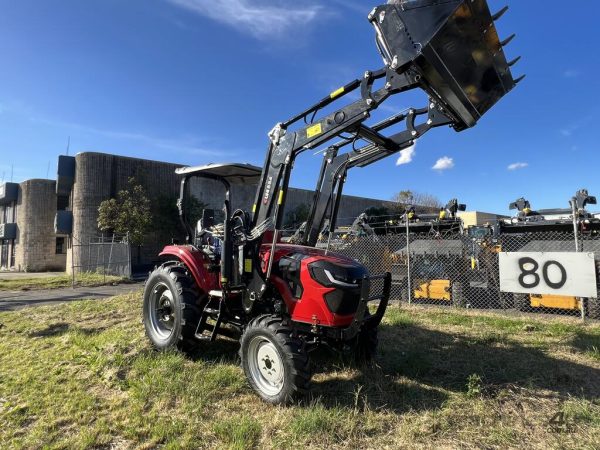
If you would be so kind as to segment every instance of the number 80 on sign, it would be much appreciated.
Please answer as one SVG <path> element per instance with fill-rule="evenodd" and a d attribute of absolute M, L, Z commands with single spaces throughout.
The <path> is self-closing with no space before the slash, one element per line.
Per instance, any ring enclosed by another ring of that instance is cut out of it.
<path fill-rule="evenodd" d="M 504 252 L 499 254 L 500 280 L 500 291 L 513 293 L 562 295 L 580 297 L 596 297 L 597 295 L 594 253 L 554 252 Z"/>

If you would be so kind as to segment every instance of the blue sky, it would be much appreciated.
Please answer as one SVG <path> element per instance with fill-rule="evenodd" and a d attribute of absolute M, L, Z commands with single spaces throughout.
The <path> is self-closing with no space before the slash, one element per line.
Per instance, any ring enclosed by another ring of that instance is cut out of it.
<path fill-rule="evenodd" d="M 15 181 L 36 177 L 54 176 L 57 154 L 64 153 L 70 136 L 70 152 L 96 151 L 190 164 L 225 161 L 263 162 L 268 130 L 277 122 L 285 120 L 339 86 L 382 65 L 366 15 L 379 2 L 354 0 L 86 0 L 0 0 L 0 178 L 9 179 L 13 165 Z M 434 194 L 444 201 L 455 195 L 471 209 L 504 212 L 508 203 L 523 194 L 538 208 L 566 206 L 568 198 L 582 186 L 600 197 L 600 181 L 595 169 L 600 164 L 600 78 L 599 2 L 545 0 L 507 1 L 488 0 L 493 11 L 508 3 L 511 9 L 497 24 L 501 36 L 518 33 L 506 50 L 508 57 L 523 56 L 513 73 L 527 73 L 525 81 L 499 103 L 473 129 L 458 133 L 448 129 L 435 129 L 420 139 L 412 155 L 401 158 L 408 164 L 397 165 L 397 155 L 367 168 L 350 171 L 345 193 L 386 199 L 403 188 Z M 321 157 L 306 153 L 298 160 L 291 184 L 312 189 Z M 389 100 L 373 118 L 411 106 L 424 106 L 427 100 L 417 92 Z"/>

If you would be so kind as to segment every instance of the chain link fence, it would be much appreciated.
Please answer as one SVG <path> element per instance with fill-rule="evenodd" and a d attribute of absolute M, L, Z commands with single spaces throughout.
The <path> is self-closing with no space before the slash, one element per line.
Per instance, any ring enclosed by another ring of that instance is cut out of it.
<path fill-rule="evenodd" d="M 114 277 L 123 278 L 131 278 L 132 275 L 131 246 L 127 235 L 101 235 L 92 237 L 86 242 L 82 242 L 76 241 L 72 242 L 71 262 L 70 266 L 71 270 L 73 286 L 92 280 L 97 280 L 105 283 Z"/>
<path fill-rule="evenodd" d="M 594 253 L 597 281 L 600 267 L 600 235 L 578 235 L 577 245 L 573 232 L 541 231 L 535 232 L 475 237 L 461 232 L 443 233 L 400 233 L 357 237 L 353 236 L 332 238 L 329 243 L 329 250 L 350 257 L 364 264 L 372 275 L 388 271 L 392 274 L 391 300 L 414 305 L 432 305 L 452 308 L 475 309 L 499 312 L 503 314 L 545 314 L 549 317 L 559 315 L 588 320 L 600 320 L 600 291 L 597 283 L 595 297 L 585 298 L 561 295 L 543 295 L 502 292 L 500 288 L 499 252 L 570 252 L 581 251 Z M 327 242 L 320 242 L 319 247 L 325 247 Z"/>

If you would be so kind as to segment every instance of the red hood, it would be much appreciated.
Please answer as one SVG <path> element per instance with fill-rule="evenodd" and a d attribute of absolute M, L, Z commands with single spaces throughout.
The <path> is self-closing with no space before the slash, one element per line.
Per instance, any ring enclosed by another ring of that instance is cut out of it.
<path fill-rule="evenodd" d="M 348 257 L 331 252 L 326 253 L 324 249 L 320 249 L 299 245 L 283 243 L 279 243 L 276 245 L 275 260 L 278 260 L 283 257 L 290 254 L 303 254 L 312 257 L 319 257 L 341 266 L 350 266 L 354 267 L 363 265 Z M 269 258 L 271 248 L 271 244 L 262 244 L 260 254 L 262 260 Z"/>

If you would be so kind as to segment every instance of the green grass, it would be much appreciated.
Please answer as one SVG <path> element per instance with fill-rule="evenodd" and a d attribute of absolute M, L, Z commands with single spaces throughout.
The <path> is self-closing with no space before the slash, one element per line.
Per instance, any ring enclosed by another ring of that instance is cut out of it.
<path fill-rule="evenodd" d="M 502 318 L 497 316 L 414 307 L 401 310 L 391 306 L 380 330 L 380 353 L 373 368 L 350 367 L 324 351 L 313 355 L 314 376 L 313 395 L 302 404 L 287 408 L 265 405 L 248 387 L 237 358 L 238 343 L 227 339 L 201 345 L 190 356 L 178 352 L 156 353 L 147 343 L 140 320 L 141 299 L 138 293 L 102 301 L 86 301 L 0 313 L 0 448 L 192 448 L 458 448 L 600 448 L 600 363 L 597 352 L 600 326 L 564 321 Z"/>
<path fill-rule="evenodd" d="M 52 289 L 67 287 L 72 286 L 73 280 L 72 275 L 66 274 L 62 275 L 54 275 L 46 277 L 25 278 L 13 279 L 0 279 L 0 291 L 13 290 L 29 290 Z M 107 275 L 106 278 L 103 274 L 94 272 L 86 272 L 77 275 L 75 279 L 76 285 L 81 286 L 96 286 L 121 282 L 124 281 L 124 277 L 113 276 Z"/>

